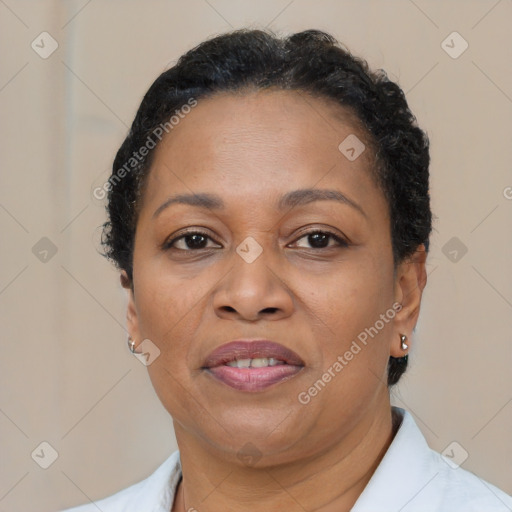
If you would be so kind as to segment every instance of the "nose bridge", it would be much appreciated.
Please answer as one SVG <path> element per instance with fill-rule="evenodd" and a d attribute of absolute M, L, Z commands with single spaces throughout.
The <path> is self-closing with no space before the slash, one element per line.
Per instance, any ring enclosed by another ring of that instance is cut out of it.
<path fill-rule="evenodd" d="M 236 247 L 236 255 L 233 256 L 233 263 L 230 276 L 228 276 L 228 285 L 232 293 L 247 298 L 268 295 L 272 287 L 271 281 L 276 278 L 270 269 L 271 261 L 271 250 L 267 245 L 265 248 L 261 245 L 252 237 L 248 237 Z"/>
<path fill-rule="evenodd" d="M 218 285 L 214 298 L 214 306 L 218 314 L 227 312 L 236 313 L 243 317 L 253 319 L 262 313 L 289 314 L 293 302 L 288 289 L 272 267 L 275 259 L 269 246 L 263 247 L 254 238 L 249 236 L 238 245 L 234 253 L 231 269 Z"/>

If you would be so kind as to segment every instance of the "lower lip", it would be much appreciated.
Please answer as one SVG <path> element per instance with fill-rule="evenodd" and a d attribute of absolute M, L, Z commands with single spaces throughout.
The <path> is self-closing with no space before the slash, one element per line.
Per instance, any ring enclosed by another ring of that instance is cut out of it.
<path fill-rule="evenodd" d="M 288 380 L 299 372 L 304 367 L 284 364 L 275 366 L 256 368 L 240 368 L 223 365 L 207 369 L 210 374 L 225 384 L 237 390 L 253 392 L 261 391 L 275 384 Z"/>

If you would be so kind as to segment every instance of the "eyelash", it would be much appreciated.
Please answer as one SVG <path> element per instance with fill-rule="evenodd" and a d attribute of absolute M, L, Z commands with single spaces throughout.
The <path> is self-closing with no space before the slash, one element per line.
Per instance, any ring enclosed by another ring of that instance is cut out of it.
<path fill-rule="evenodd" d="M 189 236 L 199 235 L 214 241 L 212 237 L 207 233 L 199 230 L 195 230 L 182 233 L 174 238 L 165 241 L 161 246 L 162 250 L 169 250 L 173 249 L 185 252 L 196 252 L 209 249 L 210 248 L 192 249 L 177 249 L 172 247 L 178 240 L 183 239 Z M 320 229 L 315 229 L 304 233 L 294 241 L 302 240 L 301 239 L 310 235 L 319 234 L 323 234 L 327 235 L 336 241 L 339 247 L 345 248 L 349 246 L 348 242 L 336 234 L 328 230 Z M 328 247 L 316 248 L 311 248 L 312 250 L 319 251 L 332 249 L 333 245 Z"/>

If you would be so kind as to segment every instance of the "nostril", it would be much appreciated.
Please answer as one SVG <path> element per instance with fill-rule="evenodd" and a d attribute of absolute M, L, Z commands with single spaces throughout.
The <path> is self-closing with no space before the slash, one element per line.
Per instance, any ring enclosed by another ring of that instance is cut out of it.
<path fill-rule="evenodd" d="M 275 313 L 280 309 L 276 307 L 268 307 L 263 309 L 260 312 L 260 314 L 265 313 L 271 313 L 273 314 Z M 236 309 L 230 306 L 222 306 L 220 309 L 226 312 L 230 312 L 230 313 L 238 311 Z"/>

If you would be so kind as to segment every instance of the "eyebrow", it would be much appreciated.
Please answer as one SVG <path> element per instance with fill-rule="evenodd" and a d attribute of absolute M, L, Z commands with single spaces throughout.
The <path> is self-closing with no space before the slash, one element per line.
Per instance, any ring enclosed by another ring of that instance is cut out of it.
<path fill-rule="evenodd" d="M 300 189 L 286 193 L 279 200 L 276 207 L 281 210 L 322 200 L 336 201 L 350 206 L 360 212 L 367 219 L 367 215 L 361 206 L 339 191 L 331 189 L 318 189 L 311 188 L 307 189 Z M 221 210 L 225 209 L 225 205 L 221 197 L 217 195 L 206 193 L 198 193 L 194 194 L 180 194 L 169 198 L 157 208 L 152 217 L 155 218 L 164 210 L 173 204 L 184 204 L 196 207 L 214 210 Z"/>

